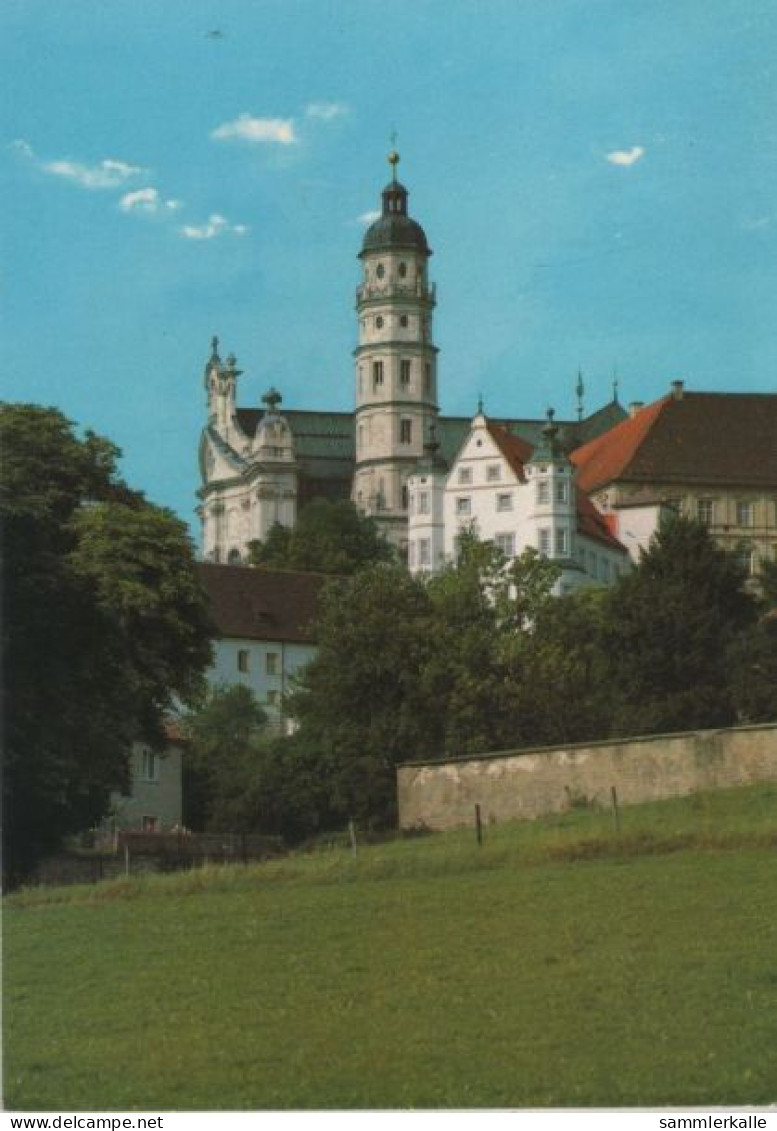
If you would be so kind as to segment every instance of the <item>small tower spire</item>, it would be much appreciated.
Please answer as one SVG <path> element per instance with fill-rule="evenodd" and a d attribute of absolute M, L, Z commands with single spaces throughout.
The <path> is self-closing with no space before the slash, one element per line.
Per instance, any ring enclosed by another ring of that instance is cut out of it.
<path fill-rule="evenodd" d="M 397 166 L 400 160 L 400 156 L 396 149 L 397 133 L 393 128 L 390 136 L 391 150 L 388 155 L 387 159 L 392 169 L 392 182 L 397 183 Z"/>
<path fill-rule="evenodd" d="M 619 379 L 616 366 L 614 364 L 613 369 L 613 379 L 612 383 L 613 393 L 613 401 L 618 404 Z"/>
<path fill-rule="evenodd" d="M 483 415 L 484 409 L 484 405 L 482 393 L 479 393 L 478 397 L 477 408 L 477 415 Z"/>
<path fill-rule="evenodd" d="M 584 405 L 583 401 L 585 389 L 583 379 L 582 371 L 578 368 L 578 379 L 576 387 L 576 394 L 578 403 L 577 410 L 578 421 L 582 421 L 584 414 Z"/>

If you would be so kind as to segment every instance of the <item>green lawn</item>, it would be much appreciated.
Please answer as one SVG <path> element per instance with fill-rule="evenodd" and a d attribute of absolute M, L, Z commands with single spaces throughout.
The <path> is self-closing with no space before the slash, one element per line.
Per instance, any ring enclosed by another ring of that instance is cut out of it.
<path fill-rule="evenodd" d="M 356 858 L 340 848 L 266 864 L 19 894 L 5 900 L 5 1102 L 7 1109 L 133 1110 L 398 1107 L 744 1105 L 777 1101 L 777 787 L 761 786 L 623 810 L 619 838 L 608 814 L 580 810 L 552 819 L 488 829 L 481 849 L 470 830 L 360 849 Z"/>

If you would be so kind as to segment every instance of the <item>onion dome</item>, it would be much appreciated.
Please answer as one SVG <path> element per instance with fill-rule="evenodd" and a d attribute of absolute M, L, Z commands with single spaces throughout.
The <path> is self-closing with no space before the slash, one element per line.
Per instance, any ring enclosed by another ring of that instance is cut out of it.
<path fill-rule="evenodd" d="M 396 178 L 396 167 L 400 159 L 396 150 L 389 154 L 388 160 L 392 168 L 392 180 L 382 191 L 382 214 L 367 230 L 364 236 L 360 255 L 382 250 L 407 249 L 420 251 L 426 255 L 431 254 L 423 227 L 407 215 L 408 191 Z"/>

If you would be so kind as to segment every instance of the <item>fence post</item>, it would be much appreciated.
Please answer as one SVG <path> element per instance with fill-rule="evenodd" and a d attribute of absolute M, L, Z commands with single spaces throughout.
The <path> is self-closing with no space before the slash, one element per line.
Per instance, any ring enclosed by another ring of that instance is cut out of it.
<path fill-rule="evenodd" d="M 354 821 L 349 819 L 348 828 L 352 852 L 355 857 L 357 851 L 357 845 Z"/>
<path fill-rule="evenodd" d="M 483 836 L 480 803 L 475 804 L 475 819 L 476 837 L 478 845 L 482 845 L 483 841 Z"/>
<path fill-rule="evenodd" d="M 125 842 L 124 848 L 125 868 L 125 876 L 130 876 L 130 855 L 129 844 Z"/>
<path fill-rule="evenodd" d="M 616 833 L 620 835 L 620 819 L 616 787 L 613 785 L 611 788 L 612 803 Z"/>

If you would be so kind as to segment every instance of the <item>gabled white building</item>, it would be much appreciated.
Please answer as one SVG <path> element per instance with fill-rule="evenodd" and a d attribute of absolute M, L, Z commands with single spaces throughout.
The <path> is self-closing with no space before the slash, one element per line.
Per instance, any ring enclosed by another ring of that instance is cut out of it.
<path fill-rule="evenodd" d="M 510 559 L 531 546 L 563 567 L 554 592 L 567 593 L 587 584 L 609 584 L 629 566 L 628 553 L 586 495 L 577 488 L 575 469 L 558 444 L 558 429 L 550 412 L 539 443 L 535 446 L 487 419 L 480 408 L 469 432 L 449 471 L 435 457 L 434 444 L 427 446 L 427 459 L 409 479 L 409 533 L 408 564 L 413 573 L 434 573 L 457 558 L 457 542 L 463 530 L 473 531 L 482 541 L 491 541 Z"/>

